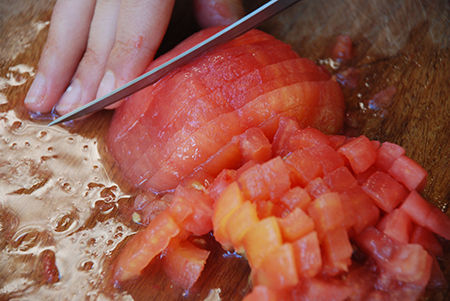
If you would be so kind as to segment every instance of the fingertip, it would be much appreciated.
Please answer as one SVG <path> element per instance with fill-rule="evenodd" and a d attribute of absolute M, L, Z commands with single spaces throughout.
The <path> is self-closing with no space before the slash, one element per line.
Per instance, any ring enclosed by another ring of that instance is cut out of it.
<path fill-rule="evenodd" d="M 47 95 L 47 81 L 45 76 L 40 72 L 36 73 L 36 74 L 32 84 L 24 100 L 24 104 L 27 109 L 34 112 L 42 113 L 46 113 L 51 110 L 52 104 L 49 109 L 46 101 Z"/>
<path fill-rule="evenodd" d="M 62 115 L 69 113 L 78 107 L 80 103 L 82 96 L 82 87 L 81 83 L 79 79 L 75 78 L 63 94 L 61 98 L 57 104 L 55 108 L 58 113 Z"/>

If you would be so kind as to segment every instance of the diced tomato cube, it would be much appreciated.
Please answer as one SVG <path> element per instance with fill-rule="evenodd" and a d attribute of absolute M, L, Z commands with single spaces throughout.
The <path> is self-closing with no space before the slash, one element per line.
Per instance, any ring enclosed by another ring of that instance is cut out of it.
<path fill-rule="evenodd" d="M 379 141 L 375 140 L 371 140 L 371 143 L 375 150 L 378 150 L 381 144 Z"/>
<path fill-rule="evenodd" d="M 380 147 L 377 151 L 377 158 L 375 162 L 375 166 L 376 166 L 381 170 L 384 172 L 388 172 L 389 169 L 394 161 L 401 156 L 405 154 L 405 149 L 398 145 L 393 143 L 387 142 L 383 142 Z"/>
<path fill-rule="evenodd" d="M 257 215 L 259 219 L 263 219 L 270 216 L 274 215 L 274 203 L 271 201 L 261 200 L 259 200 L 255 202 L 257 207 Z"/>
<path fill-rule="evenodd" d="M 365 171 L 375 162 L 377 154 L 376 150 L 371 142 L 366 136 L 361 136 L 342 146 L 336 151 L 341 154 L 347 158 L 354 173 L 357 174 Z"/>
<path fill-rule="evenodd" d="M 288 117 L 282 116 L 279 120 L 279 126 L 277 131 L 273 139 L 272 146 L 272 150 L 273 154 L 283 157 L 290 154 L 290 152 L 287 148 L 290 136 L 301 129 L 296 119 L 292 117 Z"/>
<path fill-rule="evenodd" d="M 286 241 L 292 242 L 309 233 L 314 230 L 314 223 L 312 219 L 300 208 L 296 207 L 295 209 L 286 216 L 282 218 L 278 218 L 279 225 L 284 239 Z"/>
<path fill-rule="evenodd" d="M 237 139 L 239 143 L 239 147 L 242 157 L 243 162 L 254 161 L 258 163 L 264 162 L 272 158 L 272 147 L 269 141 L 260 128 L 250 128 L 240 135 L 237 136 L 233 139 Z"/>
<path fill-rule="evenodd" d="M 321 252 L 317 232 L 313 231 L 312 232 L 292 243 L 294 249 L 295 259 L 297 269 L 299 277 L 304 278 L 311 278 L 316 276 L 322 269 L 322 265 L 323 265 Z"/>
<path fill-rule="evenodd" d="M 394 210 L 384 216 L 377 225 L 377 229 L 383 232 L 390 237 L 402 243 L 407 244 L 410 240 L 410 236 L 413 229 L 413 225 L 408 215 L 402 210 L 398 209 L 394 209 Z"/>
<path fill-rule="evenodd" d="M 379 167 L 378 169 L 375 165 L 371 165 L 366 171 L 355 175 L 355 177 L 359 185 L 363 185 L 370 177 L 374 172 L 379 171 Z"/>
<path fill-rule="evenodd" d="M 421 226 L 415 225 L 410 237 L 410 243 L 420 244 L 424 249 L 441 258 L 444 254 L 443 247 L 432 232 Z"/>
<path fill-rule="evenodd" d="M 399 205 L 406 197 L 408 193 L 406 189 L 394 179 L 386 173 L 378 171 L 371 175 L 369 179 L 363 184 L 362 188 L 373 200 L 376 205 L 381 209 L 387 212 L 391 211 Z"/>
<path fill-rule="evenodd" d="M 285 163 L 291 172 L 293 185 L 304 187 L 312 180 L 318 177 L 323 176 L 323 168 L 321 163 L 318 159 L 314 157 L 306 150 L 301 149 L 294 152 L 286 158 Z"/>
<path fill-rule="evenodd" d="M 163 258 L 163 264 L 164 270 L 174 284 L 181 286 L 182 288 L 186 290 L 190 289 L 200 276 L 203 270 L 210 252 L 199 248 L 193 244 L 187 241 L 181 241 L 178 246 L 169 250 Z"/>
<path fill-rule="evenodd" d="M 336 227 L 343 225 L 344 221 L 344 213 L 341 201 L 339 195 L 333 192 L 331 193 L 327 193 L 320 196 L 309 205 L 308 209 L 308 213 L 314 221 L 316 230 L 318 232 L 319 240 L 322 241 L 326 231 L 328 231 Z"/>
<path fill-rule="evenodd" d="M 322 246 L 322 251 L 324 262 L 323 272 L 328 275 L 335 276 L 344 272 L 348 272 L 348 268 L 351 263 L 351 258 L 353 251 L 349 238 L 346 231 L 344 227 L 339 226 L 325 232 L 323 241 Z"/>
<path fill-rule="evenodd" d="M 259 221 L 256 209 L 256 204 L 252 203 L 248 201 L 245 201 L 227 218 L 226 226 L 226 230 L 233 246 L 235 250 L 239 253 L 243 253 L 242 244 L 242 239 L 246 232 Z"/>
<path fill-rule="evenodd" d="M 332 300 L 337 301 L 342 301 L 347 300 L 352 293 L 352 289 L 341 279 L 328 277 L 326 278 L 316 277 L 301 281 L 301 287 L 299 284 L 299 288 L 294 290 L 293 295 L 293 300 L 303 300 L 326 301 Z"/>
<path fill-rule="evenodd" d="M 258 268 L 265 257 L 282 244 L 282 238 L 281 231 L 279 227 L 278 222 L 276 217 L 268 217 L 260 221 L 250 229 L 247 232 L 244 236 L 242 242 L 249 263 L 252 268 Z"/>
<path fill-rule="evenodd" d="M 290 189 L 289 171 L 280 157 L 276 157 L 260 165 L 256 165 L 243 172 L 237 180 L 246 198 L 253 201 L 259 200 L 274 199 L 278 198 L 288 190 Z"/>
<path fill-rule="evenodd" d="M 324 180 L 326 184 L 330 187 L 332 191 L 336 192 L 340 192 L 351 189 L 359 185 L 355 178 L 346 166 L 342 166 L 324 176 L 323 180 Z"/>
<path fill-rule="evenodd" d="M 298 149 L 306 148 L 315 146 L 321 144 L 335 147 L 329 138 L 329 137 L 318 130 L 311 127 L 299 130 L 293 133 L 289 139 L 287 148 L 290 153 Z"/>
<path fill-rule="evenodd" d="M 356 237 L 356 241 L 361 248 L 383 269 L 391 274 L 396 280 L 410 283 L 422 287 L 426 286 L 430 277 L 432 262 L 431 256 L 419 244 L 403 244 L 392 239 L 372 226 Z"/>
<path fill-rule="evenodd" d="M 299 280 L 295 263 L 294 250 L 293 246 L 289 243 L 285 243 L 267 255 L 262 261 L 260 266 L 256 269 L 255 276 L 256 283 L 263 285 L 276 290 L 282 290 L 290 288 L 296 285 Z"/>
<path fill-rule="evenodd" d="M 415 191 L 411 191 L 411 192 L 402 205 L 400 209 L 405 211 L 411 218 L 415 223 L 449 240 L 450 240 L 450 218 L 438 208 L 433 205 L 424 199 Z"/>
<path fill-rule="evenodd" d="M 378 277 L 377 272 L 373 267 L 373 266 L 369 264 L 365 264 L 365 265 L 351 269 L 347 275 L 346 274 L 345 280 L 346 284 L 352 289 L 352 294 L 348 300 L 369 300 L 367 296 L 371 290 L 372 292 L 376 284 L 377 278 Z"/>
<path fill-rule="evenodd" d="M 151 260 L 159 254 L 168 246 L 171 239 L 179 234 L 180 229 L 167 210 L 164 211 L 151 221 L 144 231 L 139 232 L 127 243 L 115 262 L 113 274 L 114 280 L 120 282 L 139 276 L 141 271 L 149 264 Z"/>
<path fill-rule="evenodd" d="M 427 182 L 427 171 L 415 161 L 405 156 L 401 156 L 393 162 L 388 172 L 392 177 L 406 186 L 410 190 L 417 190 L 418 192 L 422 192 Z"/>
<path fill-rule="evenodd" d="M 185 188 L 182 186 L 178 186 L 175 191 L 174 197 L 171 205 L 181 203 L 189 204 L 192 209 L 192 213 L 188 215 L 181 221 L 177 221 L 181 228 L 185 229 L 197 235 L 203 235 L 213 230 L 212 218 L 213 216 L 213 200 L 204 194 L 197 190 L 192 188 Z M 171 213 L 173 212 L 171 209 Z"/>
<path fill-rule="evenodd" d="M 351 189 L 340 193 L 341 200 L 343 204 L 343 208 L 345 209 L 351 205 L 344 206 L 344 202 L 351 203 L 353 208 L 354 215 L 352 219 L 354 221 L 353 228 L 356 234 L 360 233 L 370 226 L 374 226 L 378 222 L 379 218 L 380 212 L 378 208 L 374 203 L 370 197 L 358 186 Z M 346 213 L 346 217 L 348 216 Z"/>
<path fill-rule="evenodd" d="M 277 291 L 269 288 L 263 285 L 257 285 L 253 287 L 252 291 L 243 298 L 243 301 L 276 301 L 280 300 L 280 293 Z"/>
<path fill-rule="evenodd" d="M 224 168 L 214 180 L 213 182 L 207 189 L 208 196 L 214 200 L 217 201 L 217 200 L 226 187 L 236 180 L 236 170 L 225 169 Z"/>
<path fill-rule="evenodd" d="M 214 234 L 215 239 L 221 244 L 224 249 L 229 250 L 232 248 L 231 241 L 228 234 L 226 230 L 226 224 L 229 218 L 234 211 L 237 210 L 244 201 L 244 197 L 237 183 L 233 182 L 226 188 L 214 205 L 214 210 L 213 214 L 212 219 Z"/>
<path fill-rule="evenodd" d="M 332 191 L 322 178 L 316 178 L 308 183 L 305 188 L 305 189 L 310 196 L 314 199 L 318 198 L 319 196 L 324 194 L 327 193 L 331 193 Z"/>
<path fill-rule="evenodd" d="M 329 145 L 319 144 L 313 147 L 305 148 L 312 156 L 317 158 L 321 162 L 323 169 L 324 174 L 329 173 L 340 167 L 345 165 L 344 161 L 340 154 Z"/>
<path fill-rule="evenodd" d="M 308 207 L 311 202 L 311 198 L 309 194 L 304 189 L 299 186 L 296 186 L 287 191 L 280 199 L 280 202 L 285 205 L 288 209 L 292 211 L 296 207 L 297 207 L 305 211 L 306 211 Z"/>
<path fill-rule="evenodd" d="M 330 135 L 328 136 L 332 144 L 331 146 L 336 150 L 346 143 L 347 137 L 344 135 Z"/>

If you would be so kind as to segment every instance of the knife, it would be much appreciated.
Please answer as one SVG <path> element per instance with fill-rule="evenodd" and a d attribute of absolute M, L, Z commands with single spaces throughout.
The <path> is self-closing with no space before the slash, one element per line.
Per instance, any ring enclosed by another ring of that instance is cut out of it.
<path fill-rule="evenodd" d="M 86 115 L 94 113 L 120 100 L 125 98 L 138 91 L 154 83 L 166 75 L 171 71 L 187 63 L 211 48 L 219 45 L 231 40 L 256 27 L 268 19 L 279 13 L 294 4 L 301 0 L 272 0 L 259 8 L 200 43 L 172 59 L 108 94 L 78 108 L 73 111 L 58 118 L 49 123 L 48 126 L 76 119 Z"/>

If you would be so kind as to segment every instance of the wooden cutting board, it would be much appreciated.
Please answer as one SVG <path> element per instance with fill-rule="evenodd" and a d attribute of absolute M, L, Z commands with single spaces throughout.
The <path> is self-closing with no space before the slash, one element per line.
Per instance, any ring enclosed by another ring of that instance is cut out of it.
<path fill-rule="evenodd" d="M 51 116 L 30 114 L 23 106 L 23 100 L 32 80 L 46 37 L 54 1 L 36 0 L 3 0 L 0 4 L 0 197 L 0 300 L 26 296 L 32 299 L 100 299 L 108 297 L 129 300 L 240 300 L 248 289 L 249 269 L 243 258 L 224 253 L 209 237 L 200 238 L 213 252 L 201 279 L 188 294 L 170 284 L 158 263 L 150 264 L 142 278 L 126 284 L 121 292 L 103 284 L 108 265 L 128 236 L 139 228 L 131 222 L 131 212 L 126 210 L 138 193 L 122 179 L 106 149 L 105 138 L 112 112 L 101 112 L 82 122 L 77 122 L 65 127 L 45 127 Z M 330 68 L 330 48 L 337 35 L 348 34 L 354 43 L 355 57 L 333 73 L 354 67 L 360 75 L 356 88 L 343 88 L 356 132 L 377 140 L 394 142 L 404 147 L 408 156 L 417 161 L 430 172 L 424 196 L 450 215 L 450 141 L 450 3 L 445 0 L 378 0 L 374 1 L 352 0 L 305 0 L 262 25 L 261 29 L 290 44 L 301 56 L 309 58 Z M 167 50 L 196 30 L 189 0 L 178 1 L 171 26 L 160 52 Z M 397 90 L 391 105 L 384 111 L 370 109 L 368 104 L 375 94 L 391 86 Z M 55 284 L 42 284 L 39 269 L 54 255 L 59 276 Z M 450 281 L 450 245 L 445 241 L 446 280 Z M 244 2 L 248 11 L 265 1 L 249 1 Z M 434 294 L 436 299 L 444 299 L 446 291 Z"/>

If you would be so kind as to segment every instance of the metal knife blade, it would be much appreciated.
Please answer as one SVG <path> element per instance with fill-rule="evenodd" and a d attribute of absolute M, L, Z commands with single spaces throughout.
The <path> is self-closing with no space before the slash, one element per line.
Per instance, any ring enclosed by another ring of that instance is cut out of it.
<path fill-rule="evenodd" d="M 172 59 L 108 94 L 89 103 L 73 111 L 54 120 L 47 125 L 49 126 L 79 118 L 86 115 L 96 112 L 154 83 L 171 71 L 185 64 L 206 51 L 212 48 L 235 38 L 256 27 L 265 21 L 301 0 L 272 0 L 259 8 L 200 43 Z"/>

